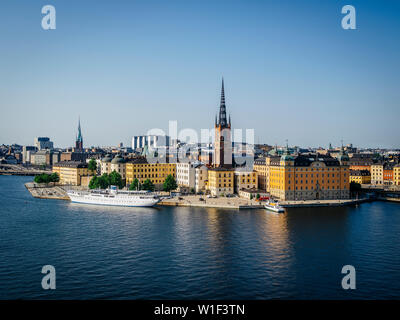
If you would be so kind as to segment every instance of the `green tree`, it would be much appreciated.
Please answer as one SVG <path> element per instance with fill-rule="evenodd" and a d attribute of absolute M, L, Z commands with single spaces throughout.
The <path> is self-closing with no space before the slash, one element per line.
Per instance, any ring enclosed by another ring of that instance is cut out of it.
<path fill-rule="evenodd" d="M 257 200 L 260 199 L 260 195 L 261 194 L 257 193 L 256 198 Z"/>
<path fill-rule="evenodd" d="M 155 187 L 153 183 L 152 183 L 150 179 L 146 179 L 141 186 L 142 191 L 143 190 L 154 191 Z"/>
<path fill-rule="evenodd" d="M 250 200 L 254 199 L 253 198 L 253 194 L 250 194 Z"/>
<path fill-rule="evenodd" d="M 44 183 L 44 179 L 42 174 L 38 175 L 37 174 L 34 178 L 34 182 L 37 183 Z"/>
<path fill-rule="evenodd" d="M 42 173 L 44 174 L 36 175 L 36 177 L 35 175 L 34 182 L 39 183 L 45 183 L 47 184 L 51 182 L 59 182 L 59 177 L 57 173 L 48 174 Z"/>
<path fill-rule="evenodd" d="M 95 159 L 92 158 L 89 162 L 88 165 L 88 170 L 90 170 L 92 174 L 93 175 L 94 175 L 97 169 L 97 164 L 95 160 Z"/>
<path fill-rule="evenodd" d="M 114 170 L 114 171 L 110 173 L 109 178 L 109 185 L 114 185 L 121 189 L 122 187 L 123 189 L 124 185 L 122 178 L 120 174 Z"/>
<path fill-rule="evenodd" d="M 107 174 L 105 173 L 100 177 L 98 179 L 99 186 L 101 189 L 105 189 L 109 187 L 111 183 L 110 178 L 111 177 Z"/>
<path fill-rule="evenodd" d="M 173 176 L 171 174 L 167 176 L 163 184 L 163 190 L 167 192 L 171 192 L 171 191 L 176 189 L 178 187 L 176 182 Z"/>
<path fill-rule="evenodd" d="M 139 180 L 136 178 L 135 178 L 130 185 L 129 190 L 139 190 Z"/>
<path fill-rule="evenodd" d="M 50 181 L 56 183 L 57 181 L 58 183 L 60 179 L 58 174 L 59 173 L 55 172 L 51 174 L 50 177 Z"/>
<path fill-rule="evenodd" d="M 95 189 L 100 188 L 99 177 L 95 176 L 90 180 L 89 184 L 89 188 L 91 189 Z"/>

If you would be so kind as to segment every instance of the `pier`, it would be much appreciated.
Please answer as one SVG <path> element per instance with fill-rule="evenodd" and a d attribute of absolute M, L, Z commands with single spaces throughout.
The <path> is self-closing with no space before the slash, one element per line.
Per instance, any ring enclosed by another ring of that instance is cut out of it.
<path fill-rule="evenodd" d="M 45 185 L 37 184 L 33 182 L 29 182 L 31 183 L 26 183 L 25 186 L 34 198 L 47 199 L 69 200 L 70 200 L 66 192 L 63 188 L 59 186 Z"/>
<path fill-rule="evenodd" d="M 203 195 L 188 195 L 184 196 L 178 196 L 170 198 L 165 198 L 156 205 L 163 206 L 201 207 L 208 208 L 235 209 L 260 209 L 264 208 L 264 203 L 254 200 L 250 200 L 238 197 L 227 197 L 209 198 Z M 280 201 L 281 206 L 285 208 L 306 207 L 329 207 L 354 205 L 366 202 L 377 201 L 390 201 L 400 203 L 400 198 L 378 196 L 380 197 L 353 199 L 329 200 Z M 66 192 L 65 187 L 58 185 L 53 185 L 37 184 L 33 182 L 29 182 L 24 185 L 34 198 L 47 199 L 70 200 Z"/>

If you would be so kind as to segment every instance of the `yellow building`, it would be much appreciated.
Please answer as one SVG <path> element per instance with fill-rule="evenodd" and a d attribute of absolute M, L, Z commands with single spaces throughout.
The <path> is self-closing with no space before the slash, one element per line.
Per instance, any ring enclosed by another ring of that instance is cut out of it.
<path fill-rule="evenodd" d="M 393 184 L 396 186 L 400 186 L 400 164 L 393 166 Z"/>
<path fill-rule="evenodd" d="M 380 186 L 383 185 L 383 179 L 384 181 L 383 174 L 383 169 L 384 167 L 382 163 L 379 163 L 371 165 L 371 184 Z"/>
<path fill-rule="evenodd" d="M 168 175 L 172 175 L 176 179 L 176 163 L 150 163 L 144 158 L 138 158 L 130 160 L 126 163 L 126 184 L 128 185 L 132 183 L 134 179 L 138 179 L 141 184 L 148 179 L 157 187 L 161 187 L 165 180 Z"/>
<path fill-rule="evenodd" d="M 219 167 L 215 168 L 208 169 L 208 182 L 207 187 L 211 194 L 212 195 L 216 196 L 232 194 L 234 193 L 234 171 L 231 169 Z"/>
<path fill-rule="evenodd" d="M 397 186 L 400 186 L 400 164 L 393 166 L 393 184 Z"/>
<path fill-rule="evenodd" d="M 350 182 L 349 179 L 349 168 L 348 163 L 349 159 L 343 150 L 337 159 L 333 158 L 329 156 L 316 154 L 291 156 L 287 150 L 281 158 L 272 158 L 270 165 L 269 191 L 272 196 L 282 200 L 303 200 L 326 199 L 348 199 L 350 194 L 349 189 Z"/>
<path fill-rule="evenodd" d="M 276 162 L 276 160 L 280 160 L 280 156 L 266 156 L 268 157 L 257 159 L 255 160 L 253 168 L 257 175 L 258 183 L 258 188 L 263 191 L 269 192 L 270 190 L 270 172 L 271 162 Z"/>
<path fill-rule="evenodd" d="M 371 174 L 369 170 L 350 170 L 350 182 L 353 182 L 361 184 L 370 184 L 371 182 Z"/>
<path fill-rule="evenodd" d="M 81 179 L 85 176 L 89 176 L 90 173 L 88 169 L 88 164 L 86 163 L 75 161 L 62 161 L 64 162 L 59 162 L 53 165 L 53 172 L 55 172 L 59 175 L 60 179 L 59 184 L 79 186 L 81 184 Z"/>
<path fill-rule="evenodd" d="M 262 158 L 256 159 L 254 162 L 253 168 L 257 175 L 258 184 L 258 188 L 261 190 L 266 191 L 268 183 L 267 182 L 267 172 L 269 168 L 266 164 L 266 158 Z"/>
<path fill-rule="evenodd" d="M 258 188 L 258 183 L 257 172 L 253 171 L 243 171 L 235 170 L 234 175 L 234 189 L 236 193 L 239 193 L 240 189 L 241 190 L 247 189 L 245 190 L 253 189 L 257 190 Z"/>

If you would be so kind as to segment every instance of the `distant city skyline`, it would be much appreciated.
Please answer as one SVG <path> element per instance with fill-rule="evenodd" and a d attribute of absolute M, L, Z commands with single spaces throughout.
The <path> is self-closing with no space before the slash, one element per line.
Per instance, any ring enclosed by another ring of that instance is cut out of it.
<path fill-rule="evenodd" d="M 307 1 L 306 5 L 300 1 L 150 1 L 51 1 L 57 12 L 57 29 L 44 31 L 41 27 L 43 1 L 4 1 L 0 5 L 0 34 L 2 41 L 0 56 L 0 108 L 2 119 L 0 130 L 0 144 L 33 145 L 35 137 L 49 137 L 56 147 L 74 147 L 79 117 L 85 146 L 116 146 L 121 142 L 130 147 L 132 137 L 146 134 L 151 128 L 161 128 L 168 134 L 168 120 L 178 120 L 178 129 L 193 128 L 199 132 L 203 128 L 212 129 L 219 102 L 221 77 L 224 77 L 227 113 L 231 115 L 233 129 L 255 129 L 255 143 L 284 145 L 287 138 L 291 146 L 316 147 L 340 146 L 341 140 L 359 147 L 400 148 L 398 128 L 400 93 L 398 89 L 400 69 L 400 44 L 396 40 L 400 27 L 396 14 L 400 9 L 400 3 L 379 3 L 375 1 Z M 347 4 L 354 5 L 357 13 L 357 30 L 341 29 L 341 8 Z"/>

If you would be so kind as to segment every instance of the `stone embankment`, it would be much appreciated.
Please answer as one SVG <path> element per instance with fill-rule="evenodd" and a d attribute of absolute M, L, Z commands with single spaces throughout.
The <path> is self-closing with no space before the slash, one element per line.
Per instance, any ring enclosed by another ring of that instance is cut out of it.
<path fill-rule="evenodd" d="M 47 199 L 51 199 L 70 200 L 66 192 L 62 187 L 58 186 L 41 184 L 37 184 L 33 182 L 29 182 L 31 183 L 26 183 L 25 186 L 32 195 L 32 196 L 36 198 Z"/>

